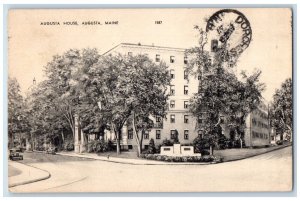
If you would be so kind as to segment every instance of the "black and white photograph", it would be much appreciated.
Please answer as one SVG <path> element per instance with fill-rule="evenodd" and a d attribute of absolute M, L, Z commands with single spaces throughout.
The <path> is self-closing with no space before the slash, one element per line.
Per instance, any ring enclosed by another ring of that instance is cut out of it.
<path fill-rule="evenodd" d="M 293 11 L 289 8 L 140 8 L 54 9 L 10 9 L 8 13 L 8 76 L 7 81 L 8 127 L 6 148 L 8 169 L 8 190 L 12 193 L 129 192 L 288 192 L 293 190 Z"/>

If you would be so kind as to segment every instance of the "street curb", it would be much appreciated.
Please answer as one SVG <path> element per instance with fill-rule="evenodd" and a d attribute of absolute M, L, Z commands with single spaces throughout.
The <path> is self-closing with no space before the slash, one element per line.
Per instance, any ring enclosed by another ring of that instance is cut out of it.
<path fill-rule="evenodd" d="M 27 184 L 36 182 L 40 181 L 45 180 L 51 177 L 51 176 L 50 172 L 47 171 L 33 166 L 31 165 L 26 164 L 21 162 L 15 161 L 16 162 L 17 162 L 30 167 L 33 168 L 34 168 L 47 173 L 47 176 L 38 178 L 37 179 L 33 179 L 21 182 L 17 182 L 13 184 L 11 184 L 10 183 L 9 188 L 18 186 Z"/>
<path fill-rule="evenodd" d="M 236 159 L 234 159 L 223 161 L 223 163 L 232 162 L 240 160 L 242 160 L 250 158 L 264 154 L 269 153 L 273 151 L 279 150 L 287 147 L 292 146 L 292 144 L 288 144 L 290 145 L 285 145 L 280 147 L 274 148 L 276 149 L 270 150 L 265 152 L 250 156 Z"/>

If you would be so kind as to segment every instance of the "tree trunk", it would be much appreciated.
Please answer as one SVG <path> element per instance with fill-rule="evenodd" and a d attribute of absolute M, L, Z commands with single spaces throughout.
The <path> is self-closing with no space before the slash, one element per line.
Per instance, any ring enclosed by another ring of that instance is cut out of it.
<path fill-rule="evenodd" d="M 65 138 L 64 137 L 64 133 L 62 129 L 61 133 L 62 139 L 62 144 L 64 144 Z"/>
<path fill-rule="evenodd" d="M 210 145 L 210 154 L 212 157 L 213 153 L 213 147 L 214 146 Z"/>
<path fill-rule="evenodd" d="M 240 135 L 240 145 L 241 147 L 239 148 L 243 148 L 243 141 Z"/>
<path fill-rule="evenodd" d="M 137 145 L 137 153 L 138 157 L 140 156 L 142 152 L 142 148 L 140 144 L 140 141 L 137 129 L 136 128 L 135 118 L 135 114 L 133 111 L 133 118 L 132 123 L 133 133 L 135 137 Z"/>
<path fill-rule="evenodd" d="M 117 154 L 118 156 L 121 152 L 120 141 L 120 131 L 119 128 L 116 132 L 116 138 L 117 150 Z"/>
<path fill-rule="evenodd" d="M 72 132 L 73 140 L 75 140 L 75 125 L 73 126 L 74 125 L 71 126 L 72 130 L 71 128 Z"/>
<path fill-rule="evenodd" d="M 142 153 L 143 147 L 143 142 L 144 130 L 142 130 L 140 141 L 140 145 L 139 143 L 140 147 L 140 151 L 142 151 L 139 153 Z"/>

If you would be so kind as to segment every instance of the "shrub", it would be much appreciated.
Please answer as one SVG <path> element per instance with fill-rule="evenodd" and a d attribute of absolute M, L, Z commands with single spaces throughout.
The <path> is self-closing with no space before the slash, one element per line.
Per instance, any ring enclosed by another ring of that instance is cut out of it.
<path fill-rule="evenodd" d="M 193 144 L 195 152 L 195 153 L 199 153 L 203 154 L 203 151 L 204 153 L 206 149 L 209 149 L 209 143 L 207 139 L 202 138 L 198 136 L 198 137 L 194 139 Z"/>
<path fill-rule="evenodd" d="M 165 138 L 162 142 L 161 146 L 173 146 L 174 143 L 170 140 L 166 139 Z"/>
<path fill-rule="evenodd" d="M 62 149 L 66 151 L 73 151 L 74 149 L 74 141 L 72 139 L 68 138 L 67 137 L 64 141 L 63 146 L 62 144 Z"/>
<path fill-rule="evenodd" d="M 212 162 L 219 163 L 223 161 L 221 157 L 206 155 L 208 156 L 170 156 L 154 154 L 141 154 L 140 157 L 149 160 L 153 160 L 169 162 Z"/>
<path fill-rule="evenodd" d="M 210 155 L 210 151 L 206 149 L 202 149 L 204 150 L 201 150 L 200 154 L 201 152 L 201 155 L 205 156 L 203 155 Z"/>
<path fill-rule="evenodd" d="M 174 143 L 172 141 L 165 138 L 159 146 L 158 144 L 158 147 L 156 151 L 156 153 L 160 153 L 160 150 L 161 146 L 173 146 Z"/>
<path fill-rule="evenodd" d="M 233 146 L 232 148 L 241 148 L 241 143 L 239 139 L 235 140 L 234 139 Z M 245 147 L 245 142 L 243 139 L 242 142 L 243 147 Z"/>
<path fill-rule="evenodd" d="M 94 152 L 96 153 L 109 151 L 112 150 L 112 143 L 108 141 L 109 142 L 107 142 L 103 140 L 92 140 L 94 141 L 90 141 L 87 145 L 87 150 L 89 153 Z"/>
<path fill-rule="evenodd" d="M 94 151 L 97 153 L 101 152 L 105 152 L 108 151 L 108 143 L 103 140 L 99 140 L 101 141 L 96 142 L 94 146 Z"/>
<path fill-rule="evenodd" d="M 149 144 L 148 148 L 146 152 L 149 154 L 153 154 L 157 152 L 156 151 L 155 144 L 153 138 L 151 138 L 149 142 Z"/>
<path fill-rule="evenodd" d="M 226 136 L 221 134 L 220 136 L 219 134 L 218 140 L 216 144 L 216 149 L 223 150 L 221 149 L 226 149 L 230 147 L 230 140 L 226 138 Z"/>
<path fill-rule="evenodd" d="M 114 146 L 112 141 L 110 140 L 107 142 L 108 146 L 108 150 L 111 151 L 116 149 L 116 147 Z"/>

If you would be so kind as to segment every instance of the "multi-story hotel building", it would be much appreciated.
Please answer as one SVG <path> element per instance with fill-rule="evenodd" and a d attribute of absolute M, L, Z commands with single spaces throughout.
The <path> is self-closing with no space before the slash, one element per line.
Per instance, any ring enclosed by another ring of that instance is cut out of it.
<path fill-rule="evenodd" d="M 147 148 L 150 139 L 153 138 L 156 145 L 160 144 L 165 139 L 173 139 L 177 129 L 179 140 L 182 144 L 191 143 L 202 131 L 196 129 L 197 119 L 192 117 L 188 110 L 189 99 L 191 98 L 192 94 L 197 92 L 199 80 L 193 77 L 188 77 L 185 67 L 187 63 L 187 59 L 185 56 L 185 49 L 177 48 L 135 44 L 121 43 L 104 54 L 114 54 L 118 53 L 126 55 L 131 55 L 146 54 L 154 62 L 159 63 L 163 61 L 169 68 L 172 79 L 169 91 L 170 96 L 168 101 L 169 105 L 169 111 L 165 119 L 157 118 L 153 118 L 154 124 L 154 128 L 145 133 L 143 143 L 145 148 Z M 136 143 L 132 131 L 129 127 L 124 126 L 122 136 L 122 141 L 123 145 L 128 145 L 130 150 Z"/>
<path fill-rule="evenodd" d="M 150 138 L 154 139 L 156 145 L 161 144 L 164 139 L 173 139 L 177 131 L 178 133 L 179 140 L 181 144 L 192 143 L 195 138 L 200 135 L 203 135 L 203 130 L 196 125 L 201 123 L 204 117 L 200 117 L 196 118 L 191 115 L 188 108 L 189 100 L 192 96 L 198 90 L 199 78 L 188 75 L 185 70 L 188 60 L 185 56 L 185 49 L 180 48 L 164 47 L 149 45 L 122 43 L 107 51 L 104 55 L 111 54 L 136 55 L 141 54 L 145 54 L 154 62 L 158 63 L 164 61 L 168 67 L 172 78 L 169 93 L 170 94 L 168 102 L 169 108 L 166 118 L 153 118 L 154 124 L 154 128 L 148 131 L 144 135 L 143 148 L 147 148 Z M 265 107 L 261 106 L 250 114 L 249 114 L 246 120 L 245 141 L 246 146 L 259 146 L 268 145 L 270 141 L 268 117 Z M 122 130 L 122 137 L 121 144 L 124 149 L 135 149 L 136 144 L 131 127 L 125 125 Z M 230 133 L 225 121 L 225 125 L 222 125 L 223 130 L 223 134 L 230 138 Z M 114 138 L 114 135 L 108 132 L 105 137 L 106 139 L 110 139 Z"/>

